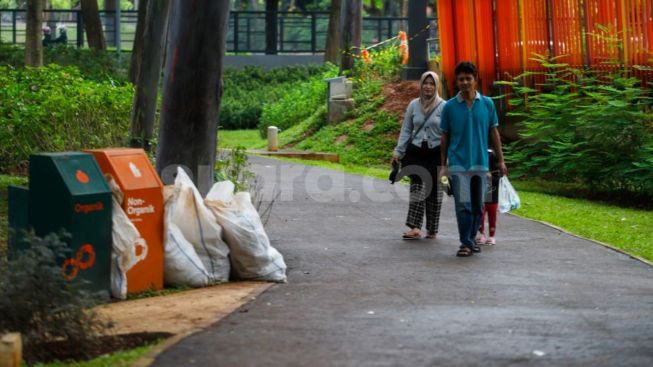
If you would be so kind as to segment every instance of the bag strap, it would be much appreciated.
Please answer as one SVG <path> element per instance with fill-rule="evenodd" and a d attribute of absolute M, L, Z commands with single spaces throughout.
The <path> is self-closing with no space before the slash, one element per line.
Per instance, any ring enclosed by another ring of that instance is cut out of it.
<path fill-rule="evenodd" d="M 411 138 L 409 142 L 412 142 L 413 138 L 417 135 L 426 124 L 428 120 L 437 109 L 444 101 L 444 99 L 442 99 L 429 113 L 426 117 L 425 115 L 424 123 L 416 130 L 414 134 L 411 134 Z"/>

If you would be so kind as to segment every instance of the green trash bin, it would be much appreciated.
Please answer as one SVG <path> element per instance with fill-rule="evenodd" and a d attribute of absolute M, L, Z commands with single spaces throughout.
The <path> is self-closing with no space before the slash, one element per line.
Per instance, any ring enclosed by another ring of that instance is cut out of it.
<path fill-rule="evenodd" d="M 92 154 L 77 152 L 65 153 L 49 153 L 35 154 L 30 157 L 29 174 L 29 223 L 34 229 L 36 235 L 41 236 L 64 230 L 72 236 L 67 241 L 72 251 L 70 255 L 61 262 L 63 276 L 69 281 L 86 280 L 90 282 L 85 288 L 92 291 L 103 291 L 110 292 L 110 275 L 112 239 L 112 194 Z"/>
<path fill-rule="evenodd" d="M 28 211 L 29 193 L 27 187 L 12 186 L 8 186 L 8 222 L 9 226 L 8 247 L 8 257 L 10 260 L 14 259 L 17 253 L 27 247 L 27 244 L 24 240 L 24 235 L 29 229 L 29 220 Z"/>

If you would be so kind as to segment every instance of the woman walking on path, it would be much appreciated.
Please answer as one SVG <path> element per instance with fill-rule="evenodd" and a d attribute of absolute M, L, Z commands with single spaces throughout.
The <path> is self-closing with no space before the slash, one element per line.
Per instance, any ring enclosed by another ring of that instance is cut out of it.
<path fill-rule="evenodd" d="M 401 161 L 403 174 L 408 175 L 411 181 L 410 188 L 409 210 L 405 224 L 411 229 L 403 234 L 403 239 L 422 239 L 422 234 L 421 230 L 425 213 L 426 219 L 427 238 L 435 239 L 438 232 L 439 221 L 442 199 L 442 191 L 438 181 L 438 165 L 440 161 L 440 141 L 441 137 L 440 122 L 440 117 L 444 102 L 437 92 L 439 77 L 433 72 L 427 71 L 421 77 L 419 86 L 420 92 L 419 97 L 411 101 L 407 108 L 396 148 L 393 154 L 392 163 L 396 164 Z"/>

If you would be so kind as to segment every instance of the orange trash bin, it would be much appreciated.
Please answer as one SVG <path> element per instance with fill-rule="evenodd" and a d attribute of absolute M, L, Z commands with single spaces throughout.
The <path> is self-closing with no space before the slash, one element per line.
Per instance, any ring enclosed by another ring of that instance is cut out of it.
<path fill-rule="evenodd" d="M 143 149 L 121 148 L 111 148 L 109 149 L 97 149 L 85 151 L 93 154 L 103 173 L 112 175 L 124 194 L 122 206 L 128 216 L 147 243 L 148 249 L 147 257 L 136 264 L 127 273 L 127 280 L 128 294 L 149 289 L 162 289 L 164 277 L 163 271 L 164 261 L 163 234 L 163 217 L 164 213 L 163 192 L 163 185 L 154 168 L 149 161 Z"/>

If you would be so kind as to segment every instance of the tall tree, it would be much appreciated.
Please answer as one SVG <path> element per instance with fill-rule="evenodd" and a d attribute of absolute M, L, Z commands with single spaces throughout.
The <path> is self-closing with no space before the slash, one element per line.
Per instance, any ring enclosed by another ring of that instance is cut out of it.
<path fill-rule="evenodd" d="M 98 4 L 97 0 L 81 0 L 81 8 L 84 27 L 86 34 L 88 43 L 90 48 L 100 51 L 105 51 L 106 49 L 105 39 L 99 12 Z"/>
<path fill-rule="evenodd" d="M 342 7 L 341 30 L 342 31 L 341 40 L 342 54 L 340 67 L 341 71 L 352 69 L 354 65 L 354 58 L 360 53 L 362 25 L 362 0 L 344 0 L 344 6 Z"/>
<path fill-rule="evenodd" d="M 325 50 L 325 61 L 332 62 L 330 63 L 338 64 L 340 60 L 340 40 L 341 36 L 340 32 L 341 28 L 340 24 L 341 10 L 341 0 L 332 0 L 331 5 L 327 36 Z"/>
<path fill-rule="evenodd" d="M 278 0 L 266 0 L 266 50 L 265 54 L 277 54 L 277 40 L 278 36 L 277 29 L 277 16 L 278 12 L 279 4 Z"/>
<path fill-rule="evenodd" d="M 226 39 L 228 27 L 229 1 L 201 0 L 175 0 L 172 5 L 164 83 L 164 92 L 161 110 L 161 122 L 156 162 L 157 170 L 165 183 L 170 183 L 175 167 L 181 164 L 189 169 L 197 186 L 203 194 L 207 192 L 213 180 L 217 141 L 217 128 L 222 88 L 223 57 L 226 49 Z"/>
<path fill-rule="evenodd" d="M 147 9 L 149 0 L 140 0 L 139 2 L 137 23 L 131 57 L 130 63 L 129 76 L 128 74 L 129 79 L 133 84 L 137 83 L 138 72 L 140 69 L 140 63 L 141 63 L 144 45 L 143 37 L 147 15 Z"/>
<path fill-rule="evenodd" d="M 25 65 L 28 66 L 38 67 L 43 65 L 43 49 L 41 37 L 44 5 L 44 0 L 27 0 L 27 10 L 26 15 L 27 19 L 26 30 L 25 57 Z"/>
<path fill-rule="evenodd" d="M 153 132 L 160 76 L 167 29 L 167 23 L 170 4 L 170 0 L 155 0 L 148 2 L 147 15 L 144 29 L 143 40 L 144 48 L 142 52 L 142 59 L 137 72 L 138 78 L 135 91 L 131 122 L 131 137 L 130 146 L 135 147 L 141 147 L 149 151 Z"/>

